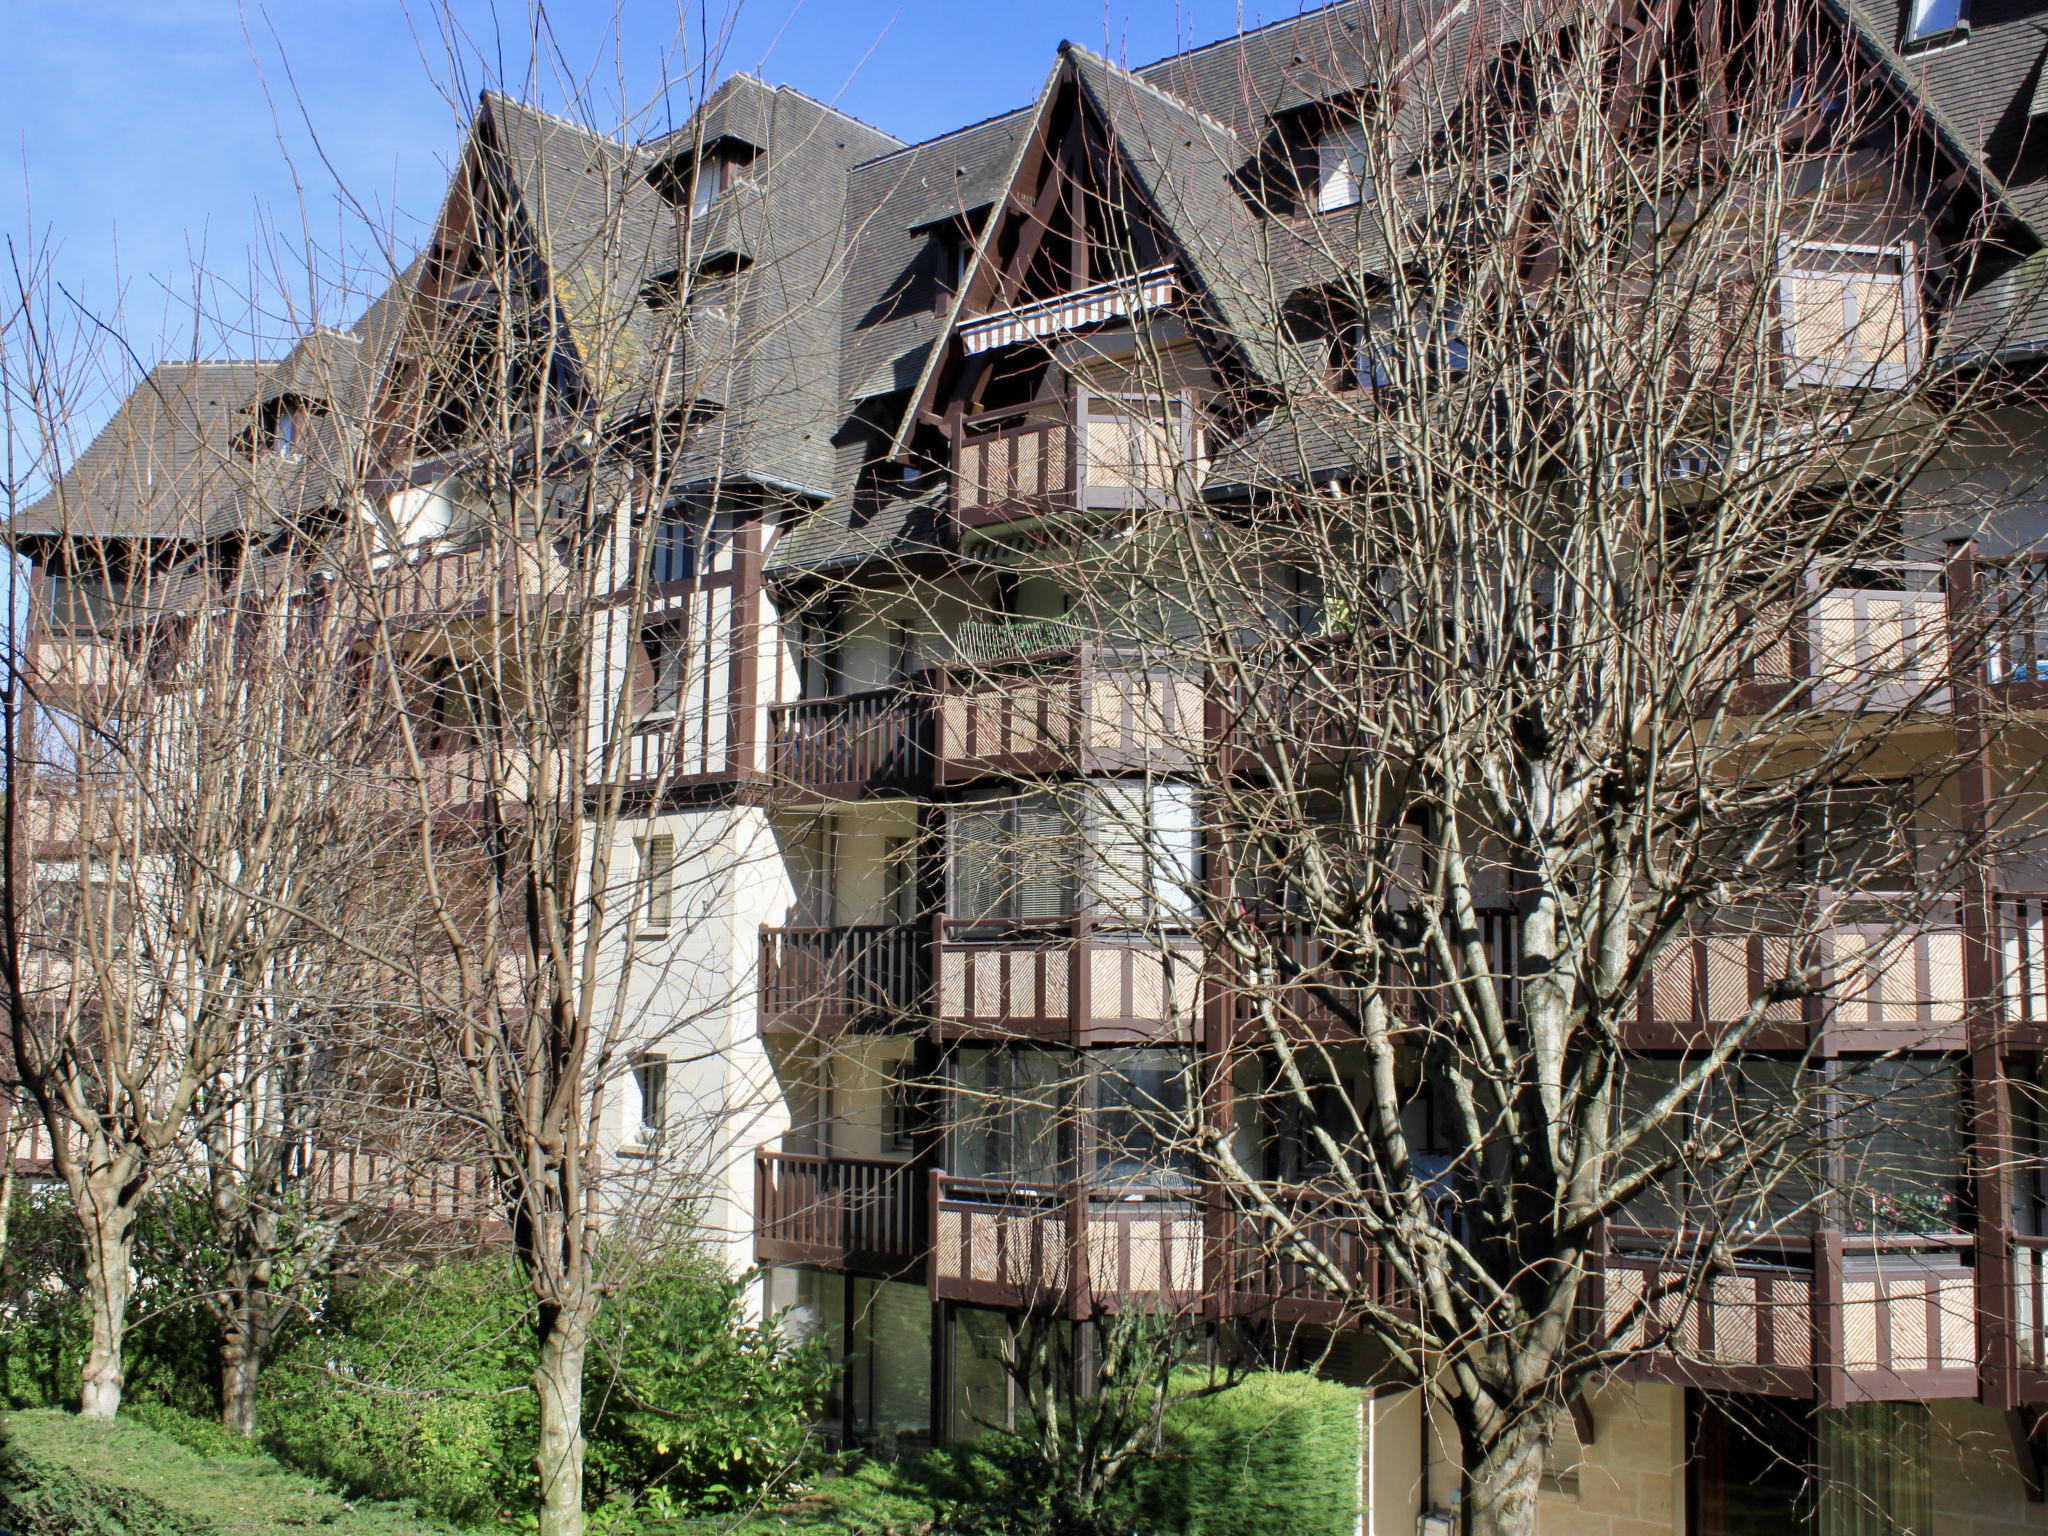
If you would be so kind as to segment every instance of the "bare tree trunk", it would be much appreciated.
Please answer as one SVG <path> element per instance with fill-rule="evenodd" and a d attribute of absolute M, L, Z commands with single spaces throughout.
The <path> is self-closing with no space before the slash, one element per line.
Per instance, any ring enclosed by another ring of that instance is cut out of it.
<path fill-rule="evenodd" d="M 115 1197 L 97 1198 L 101 1192 L 89 1184 L 79 1213 L 86 1249 L 91 1319 L 91 1342 L 82 1375 L 80 1413 L 87 1418 L 113 1419 L 119 1410 L 124 1382 L 123 1351 L 130 1281 L 134 1210 Z"/>
<path fill-rule="evenodd" d="M 1550 1421 L 1524 1418 L 1489 1445 L 1469 1446 L 1464 1457 L 1470 1484 L 1466 1501 L 1465 1536 L 1533 1536 L 1536 1526 L 1539 1485 L 1546 1463 L 1550 1438 Z"/>
<path fill-rule="evenodd" d="M 239 1298 L 223 1318 L 219 1356 L 223 1426 L 253 1440 L 257 1431 L 256 1391 L 263 1355 L 264 1331 L 255 1310 L 259 1304 L 246 1297 Z"/>
<path fill-rule="evenodd" d="M 569 1308 L 543 1307 L 539 1359 L 532 1380 L 539 1402 L 540 1420 L 536 1461 L 541 1481 L 539 1536 L 581 1536 L 583 1525 L 584 1440 L 581 1422 L 581 1398 L 591 1319 L 589 1307 Z"/>

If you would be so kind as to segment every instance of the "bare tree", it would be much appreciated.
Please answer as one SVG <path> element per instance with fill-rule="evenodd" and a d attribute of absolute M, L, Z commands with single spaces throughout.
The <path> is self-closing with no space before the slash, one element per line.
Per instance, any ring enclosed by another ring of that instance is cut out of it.
<path fill-rule="evenodd" d="M 1629 1360 L 1685 1348 L 1684 1318 L 1741 1254 L 1905 1230 L 1966 1245 L 1960 1118 L 1999 1100 L 1995 1079 L 1956 1087 L 1954 1062 L 1990 1028 L 1989 804 L 2025 806 L 2026 770 L 1990 753 L 1976 706 L 1975 587 L 1948 551 L 1914 548 L 1913 527 L 1994 516 L 1998 495 L 1971 480 L 2019 386 L 1980 365 L 1998 330 L 1965 301 L 1994 224 L 1942 174 L 1928 129 L 1819 8 L 1606 11 L 1564 1 L 1497 8 L 1368 7 L 1328 73 L 1245 110 L 1274 135 L 1247 166 L 1238 141 L 1076 49 L 1038 131 L 1053 144 L 978 236 L 956 320 L 1096 281 L 1134 325 L 972 349 L 935 369 L 894 453 L 953 460 L 960 546 L 943 575 L 905 566 L 929 632 L 953 631 L 958 580 L 1059 595 L 1067 613 L 991 667 L 955 636 L 953 694 L 1010 722 L 1006 750 L 1053 772 L 998 864 L 1021 883 L 1034 856 L 1078 886 L 1094 926 L 1155 947 L 1162 975 L 1204 956 L 1207 1047 L 1194 1086 L 1154 1092 L 1152 1108 L 1211 1192 L 1211 1236 L 1233 1295 L 1322 1304 L 1382 1351 L 1381 1379 L 1422 1387 L 1455 1425 L 1473 1532 L 1528 1531 L 1557 1419 L 1588 1385 Z M 1882 1005 L 1930 942 L 1940 948 L 1932 1024 Z M 1032 435 L 1067 431 L 1079 468 L 1058 497 L 1052 448 L 1025 483 Z M 1087 638 L 1077 673 L 1022 658 Z M 1923 1145 L 1910 1156 L 1871 1139 L 1880 1122 Z M 1997 851 L 2010 858 L 2027 828 L 2008 816 Z M 1827 1039 L 1876 1053 L 1851 1066 Z"/>

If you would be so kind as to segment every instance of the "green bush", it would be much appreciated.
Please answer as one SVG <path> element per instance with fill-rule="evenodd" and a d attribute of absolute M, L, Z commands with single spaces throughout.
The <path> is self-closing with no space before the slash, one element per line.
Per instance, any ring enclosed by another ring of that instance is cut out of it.
<path fill-rule="evenodd" d="M 529 1290 L 508 1257 L 422 1268 L 337 1294 L 297 1346 L 276 1357 L 266 1375 L 261 1408 L 265 1444 L 282 1460 L 369 1496 L 410 1498 L 442 1518 L 469 1524 L 533 1505 L 537 1490 L 533 1463 L 536 1423 L 530 1380 L 536 1356 Z M 681 1247 L 630 1279 L 601 1310 L 585 1373 L 586 1492 L 590 1503 L 634 1499 L 657 1487 L 667 1505 L 694 1512 L 732 1510 L 781 1493 L 813 1460 L 812 1423 L 830 1370 L 821 1345 L 791 1346 L 778 1331 L 745 1323 L 741 1284 L 696 1250 Z"/>
<path fill-rule="evenodd" d="M 0 1265 L 0 1386 L 7 1406 L 23 1408 L 75 1406 L 90 1332 L 89 1305 L 82 1242 L 67 1190 L 60 1186 L 18 1184 L 9 1212 L 7 1251 Z M 211 1283 L 193 1266 L 189 1238 L 206 1220 L 203 1195 L 175 1188 L 162 1191 L 143 1206 L 135 1228 L 134 1281 L 124 1353 L 125 1399 L 163 1403 L 200 1418 L 218 1413 L 217 1326 L 203 1299 Z"/>
<path fill-rule="evenodd" d="M 1163 1455 L 1141 1473 L 1139 1494 L 1144 1529 L 1196 1536 L 1261 1536 L 1280 1531 L 1295 1536 L 1346 1536 L 1355 1529 L 1358 1510 L 1359 1392 L 1305 1373 L 1256 1373 L 1213 1395 L 1188 1399 L 1167 1411 Z"/>
<path fill-rule="evenodd" d="M 523 1284 L 508 1260 L 500 1258 L 422 1268 L 336 1294 L 298 1344 L 275 1356 L 262 1381 L 260 1411 L 265 1446 L 286 1463 L 326 1478 L 354 1494 L 415 1500 L 420 1507 L 449 1520 L 472 1523 L 533 1501 L 532 1329 Z"/>
<path fill-rule="evenodd" d="M 331 1493 L 259 1455 L 210 1460 L 135 1422 L 85 1420 L 55 1410 L 9 1414 L 0 1430 L 0 1523 L 20 1536 L 213 1536 L 230 1531 L 237 1536 L 284 1536 L 317 1525 L 339 1536 L 422 1536 L 435 1528 L 388 1504 L 350 1506 Z"/>
<path fill-rule="evenodd" d="M 164 1404 L 145 1400 L 124 1400 L 120 1411 L 123 1418 L 135 1421 L 203 1456 L 216 1460 L 257 1457 L 263 1454 L 259 1445 L 215 1420 L 198 1418 Z"/>
<path fill-rule="evenodd" d="M 1158 1536 L 1346 1536 L 1356 1528 L 1359 1392 L 1308 1375 L 1261 1372 L 1168 1409 L 1158 1456 L 1135 1463 L 1104 1522 Z M 1061 1528 L 1057 1506 L 1036 1451 L 1020 1437 L 990 1432 L 971 1444 L 950 1446 L 895 1464 L 870 1463 L 821 1485 L 812 1496 L 741 1531 L 804 1533 L 808 1536 L 1044 1536 Z M 1176 1380 L 1176 1389 L 1193 1391 L 1206 1383 L 1191 1375 Z"/>

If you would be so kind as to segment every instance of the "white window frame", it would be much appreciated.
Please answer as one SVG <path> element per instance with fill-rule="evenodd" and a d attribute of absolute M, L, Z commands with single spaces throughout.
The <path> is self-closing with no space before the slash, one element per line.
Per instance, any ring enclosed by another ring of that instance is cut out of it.
<path fill-rule="evenodd" d="M 642 1052 L 633 1057 L 632 1068 L 638 1100 L 638 1132 L 643 1143 L 659 1140 L 668 1123 L 667 1081 L 669 1061 L 662 1054 Z M 650 1081 L 657 1091 L 649 1095 Z"/>
<path fill-rule="evenodd" d="M 1781 242 L 1779 261 L 1779 335 L 1788 386 L 1846 385 L 1890 389 L 1903 388 L 1920 366 L 1922 341 L 1920 305 L 1913 244 L 1907 241 L 1884 244 L 1807 240 Z M 1836 358 L 1808 358 L 1798 354 L 1796 328 L 1796 285 L 1799 280 L 1839 282 L 1846 291 L 1851 280 L 1900 284 L 1904 339 L 1903 356 L 1871 362 Z M 1896 276 L 1880 272 L 1848 273 L 1798 266 L 1799 253 L 1810 251 L 1872 257 L 1875 263 L 1896 257 L 1900 270 Z"/>
<path fill-rule="evenodd" d="M 642 932 L 651 935 L 667 935 L 673 922 L 674 876 L 676 861 L 676 841 L 673 834 L 651 834 L 639 842 L 640 864 L 638 890 L 641 902 Z"/>
<path fill-rule="evenodd" d="M 1363 123 L 1348 123 L 1325 130 L 1316 137 L 1317 171 L 1315 213 L 1327 213 L 1358 206 L 1374 199 L 1373 179 L 1364 171 L 1365 131 Z M 1341 144 L 1347 152 L 1340 156 L 1332 154 Z"/>

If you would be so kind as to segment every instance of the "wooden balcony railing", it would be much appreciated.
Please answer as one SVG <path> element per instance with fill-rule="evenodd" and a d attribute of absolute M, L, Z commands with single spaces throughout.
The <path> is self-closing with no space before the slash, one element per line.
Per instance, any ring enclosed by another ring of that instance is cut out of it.
<path fill-rule="evenodd" d="M 954 668 L 938 678 L 934 751 L 936 782 L 946 786 L 992 775 L 1038 776 L 1061 772 L 1106 773 L 1174 769 L 1201 751 L 1205 727 L 1204 688 L 1199 678 L 1147 666 L 1090 645 L 998 669 Z"/>
<path fill-rule="evenodd" d="M 922 1009 L 928 973 L 929 930 L 923 926 L 881 926 L 766 928 L 762 930 L 760 1015 L 763 1027 L 799 1027 L 809 1030 L 842 1028 L 859 1021 L 899 1021 L 917 1017 Z"/>
<path fill-rule="evenodd" d="M 762 1149 L 756 1152 L 755 1247 L 759 1263 L 795 1264 L 897 1275 L 913 1269 L 923 1258 L 924 1231 L 921 1218 L 921 1176 L 909 1163 L 802 1155 Z"/>
<path fill-rule="evenodd" d="M 1976 560 L 1975 569 L 1980 622 L 1983 627 L 1982 656 L 1984 681 L 2032 705 L 2040 699 L 2034 685 L 2048 684 L 2048 550 Z"/>
<path fill-rule="evenodd" d="M 779 789 L 847 800 L 870 794 L 914 792 L 929 780 L 926 701 L 909 688 L 890 688 L 838 697 L 781 704 L 770 708 L 771 770 Z"/>
<path fill-rule="evenodd" d="M 1894 710 L 1913 707 L 1944 712 L 1949 707 L 1947 602 L 1938 563 L 1886 561 L 1870 563 L 1866 569 L 1886 586 L 1815 588 L 1798 611 L 1789 603 L 1752 611 L 1739 609 L 1726 654 L 1711 659 L 1701 680 L 1716 697 L 1721 686 L 1734 684 L 1729 700 L 1738 714 L 1773 707 L 1799 687 L 1798 704 L 1832 710 Z"/>
<path fill-rule="evenodd" d="M 1927 921 L 1906 926 L 1872 922 L 1837 922 L 1796 933 L 1792 924 L 1760 921 L 1752 927 L 1705 927 L 1676 938 L 1657 956 L 1639 997 L 1631 1042 L 1648 1049 L 1695 1040 L 1742 1021 L 1767 984 L 1811 965 L 1822 969 L 1826 996 L 1769 1002 L 1762 1022 L 1786 1044 L 1824 1023 L 1841 1049 L 1951 1048 L 1961 1045 L 1966 1012 L 1963 965 L 1965 936 L 1959 920 Z"/>
<path fill-rule="evenodd" d="M 2048 1237 L 2015 1236 L 2012 1240 L 2012 1328 L 2017 1364 L 2023 1378 L 2022 1397 L 2033 1402 L 2048 1400 Z"/>
<path fill-rule="evenodd" d="M 1414 1304 L 1372 1237 L 1367 1222 L 1344 1194 L 1307 1187 L 1269 1189 L 1280 1219 L 1253 1208 L 1227 1212 L 1219 1289 L 1230 1314 L 1332 1327 L 1355 1318 L 1362 1303 L 1409 1311 Z M 1326 1262 L 1351 1289 L 1333 1283 Z"/>
<path fill-rule="evenodd" d="M 627 743 L 623 771 L 626 784 L 649 785 L 665 778 L 670 786 L 721 778 L 731 770 L 731 737 L 734 724 L 732 713 L 723 707 L 644 717 L 635 723 Z"/>
<path fill-rule="evenodd" d="M 936 1298 L 1004 1308 L 1060 1305 L 1076 1316 L 1134 1301 L 1191 1307 L 1204 1291 L 1204 1215 L 1191 1190 L 1133 1186 L 1093 1187 L 1080 1182 L 1042 1184 L 957 1177 L 933 1173 L 931 1285 Z"/>
<path fill-rule="evenodd" d="M 1825 1232 L 1809 1243 L 1789 1238 L 1772 1244 L 1784 1257 L 1739 1262 L 1720 1272 L 1701 1276 L 1668 1248 L 1669 1234 L 1613 1227 L 1607 1237 L 1614 1246 L 1596 1265 L 1600 1315 L 1612 1343 L 1649 1349 L 1623 1372 L 1639 1379 L 1674 1381 L 1716 1389 L 1823 1398 L 1938 1398 L 1976 1395 L 1978 1371 L 1978 1315 L 1971 1237 L 1860 1236 Z"/>
<path fill-rule="evenodd" d="M 984 416 L 983 420 L 1057 412 L 1057 419 L 1040 419 L 1000 430 L 974 431 L 972 421 L 958 443 L 954 483 L 956 515 L 964 526 L 974 527 L 1047 514 L 1051 510 L 1073 507 L 1076 484 L 1075 436 L 1061 400 Z"/>
<path fill-rule="evenodd" d="M 1076 1046 L 1192 1037 L 1199 995 L 1201 954 L 1191 938 L 1166 930 L 1151 934 L 1099 929 L 1086 917 L 1029 921 L 943 920 L 932 1009 L 935 1020 L 950 1033 L 1060 1039 Z"/>

